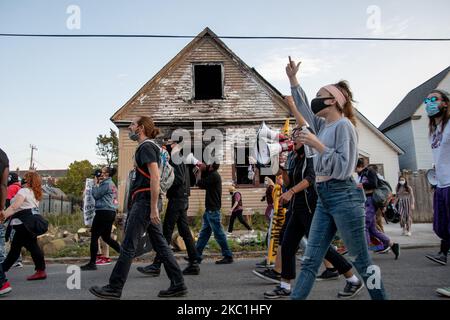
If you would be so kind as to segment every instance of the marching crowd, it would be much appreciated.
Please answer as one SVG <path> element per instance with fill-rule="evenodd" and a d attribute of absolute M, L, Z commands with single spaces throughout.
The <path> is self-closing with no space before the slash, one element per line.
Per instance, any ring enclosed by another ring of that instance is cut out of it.
<path fill-rule="evenodd" d="M 358 142 L 352 92 L 346 80 L 319 88 L 315 98 L 309 101 L 297 78 L 300 65 L 289 58 L 286 73 L 291 86 L 293 100 L 288 103 L 297 123 L 290 137 L 294 146 L 276 176 L 282 176 L 283 190 L 278 204 L 287 210 L 285 221 L 281 231 L 276 263 L 272 267 L 267 259 L 252 273 L 277 285 L 274 289 L 263 294 L 266 299 L 288 297 L 295 299 L 307 299 L 316 280 L 337 279 L 341 274 L 346 278 L 345 287 L 336 295 L 340 298 L 352 298 L 365 287 L 372 299 L 388 299 L 382 280 L 378 286 L 364 286 L 371 275 L 372 258 L 368 251 L 371 241 L 381 242 L 380 254 L 392 251 L 396 260 L 400 254 L 400 247 L 387 236 L 378 223 L 390 200 L 397 209 L 404 236 L 412 236 L 412 212 L 415 207 L 414 194 L 405 177 L 400 176 L 395 190 L 396 198 L 379 197 L 384 181 L 373 167 L 358 157 Z M 250 231 L 254 231 L 242 217 L 243 207 L 242 194 L 234 187 L 229 190 L 232 198 L 230 222 L 227 235 L 221 223 L 222 195 L 222 179 L 218 171 L 220 163 L 199 163 L 195 171 L 196 186 L 205 190 L 205 211 L 202 217 L 202 226 L 196 243 L 192 236 L 187 217 L 191 184 L 187 164 L 173 161 L 174 155 L 180 152 L 182 140 L 168 140 L 163 148 L 153 141 L 161 133 L 149 116 L 134 118 L 129 127 L 129 138 L 138 143 L 134 156 L 135 168 L 128 199 L 128 211 L 123 240 L 120 244 L 110 237 L 117 210 L 117 189 L 111 178 L 117 173 L 115 168 L 104 167 L 96 178 L 92 193 L 95 199 L 95 216 L 91 228 L 90 261 L 80 268 L 85 271 L 95 270 L 99 260 L 99 238 L 120 254 L 105 286 L 93 286 L 88 290 L 95 296 L 107 299 L 120 299 L 134 258 L 138 255 L 142 235 L 147 234 L 156 255 L 151 265 L 137 268 L 139 272 L 152 277 L 159 276 L 163 265 L 170 281 L 169 288 L 159 292 L 158 297 L 176 297 L 186 295 L 188 291 L 183 276 L 199 275 L 204 250 L 212 234 L 219 245 L 223 256 L 216 264 L 229 264 L 235 261 L 226 239 L 233 231 L 236 218 Z M 35 273 L 26 280 L 42 280 L 47 278 L 44 255 L 37 242 L 37 237 L 46 232 L 46 221 L 38 212 L 39 202 L 42 198 L 41 178 L 33 171 L 26 173 L 20 182 L 15 174 L 9 172 L 9 159 L 0 148 L 0 296 L 9 293 L 12 287 L 6 277 L 14 265 L 20 262 L 20 252 L 23 247 L 29 251 L 35 265 Z M 434 194 L 434 231 L 442 239 L 439 253 L 426 256 L 432 261 L 445 266 L 450 245 L 450 157 L 449 94 L 441 90 L 433 90 L 423 99 L 429 119 L 429 137 L 438 182 Z M 175 226 L 186 244 L 188 264 L 182 271 L 169 246 Z M 268 220 L 274 215 L 274 182 L 266 178 L 267 192 L 263 198 L 268 204 L 265 215 Z M 344 244 L 351 262 L 331 244 L 337 233 Z M 300 269 L 296 266 L 296 255 L 303 239 L 307 239 Z M 168 201 L 164 222 L 159 218 L 162 207 L 161 192 L 166 194 Z M 167 177 L 163 155 L 169 155 L 168 165 L 173 169 L 173 178 Z M 9 253 L 4 257 L 4 239 L 11 242 Z M 438 288 L 440 294 L 450 296 L 450 288 Z M 166 179 L 171 179 L 168 189 L 164 191 Z M 322 262 L 326 270 L 318 274 Z M 314 149 L 313 154 L 305 151 L 310 147 Z"/>

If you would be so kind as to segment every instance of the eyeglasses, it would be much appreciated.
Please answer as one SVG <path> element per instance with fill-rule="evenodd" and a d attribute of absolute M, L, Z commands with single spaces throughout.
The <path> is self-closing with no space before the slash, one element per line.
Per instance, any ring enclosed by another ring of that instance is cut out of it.
<path fill-rule="evenodd" d="M 430 98 L 425 98 L 424 101 L 425 105 L 426 104 L 430 102 L 434 102 L 439 100 L 441 99 L 435 96 L 434 96 Z"/>

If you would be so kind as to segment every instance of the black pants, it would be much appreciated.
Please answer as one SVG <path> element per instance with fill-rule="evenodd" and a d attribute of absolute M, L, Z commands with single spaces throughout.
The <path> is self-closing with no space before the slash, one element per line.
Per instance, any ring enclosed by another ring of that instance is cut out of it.
<path fill-rule="evenodd" d="M 155 225 L 150 222 L 150 197 L 141 193 L 136 196 L 128 215 L 128 220 L 120 255 L 110 277 L 109 282 L 111 287 L 120 291 L 122 290 L 126 281 L 133 260 L 135 256 L 135 252 L 141 237 L 145 232 L 148 232 L 152 245 L 156 252 L 160 256 L 166 272 L 171 282 L 171 286 L 179 286 L 184 284 L 183 275 L 167 242 L 163 235 L 161 225 Z"/>
<path fill-rule="evenodd" d="M 183 240 L 185 244 L 189 259 L 190 263 L 197 261 L 199 258 L 199 256 L 195 246 L 195 243 L 190 230 L 187 219 L 187 212 L 189 205 L 189 198 L 180 198 L 178 199 L 169 199 L 163 224 L 163 234 L 168 244 L 170 244 L 175 226 L 177 224 L 178 231 Z M 161 264 L 161 257 L 157 254 L 154 261 L 154 264 Z"/>
<path fill-rule="evenodd" d="M 240 222 L 241 222 L 241 224 L 245 226 L 248 230 L 252 230 L 251 228 L 245 220 L 244 221 L 243 214 L 243 210 L 238 210 L 233 212 L 232 213 L 230 219 L 228 230 L 229 233 L 233 232 L 234 222 L 237 217 Z"/>
<path fill-rule="evenodd" d="M 7 279 L 2 267 L 2 265 L 0 262 L 0 289 L 7 281 Z"/>
<path fill-rule="evenodd" d="M 281 255 L 282 253 L 282 269 L 281 278 L 288 280 L 296 279 L 296 262 L 295 258 L 299 243 L 303 236 L 309 237 L 308 236 L 313 216 L 309 211 L 304 209 L 301 207 L 295 207 L 293 212 L 290 210 L 286 220 L 284 234 L 283 232 Z M 351 270 L 352 265 L 331 246 L 330 246 L 324 258 L 327 260 L 338 270 L 339 274 L 343 274 Z"/>
<path fill-rule="evenodd" d="M 44 255 L 37 242 L 37 237 L 33 236 L 25 227 L 23 224 L 14 226 L 15 233 L 12 241 L 10 250 L 7 256 L 2 265 L 3 271 L 8 272 L 12 265 L 16 262 L 20 255 L 22 247 L 25 247 L 31 254 L 31 256 L 35 265 L 35 270 L 42 271 L 46 269 Z"/>
<path fill-rule="evenodd" d="M 97 210 L 93 220 L 91 231 L 91 235 L 90 252 L 91 256 L 90 263 L 95 265 L 98 248 L 98 239 L 101 237 L 106 244 L 113 248 L 116 252 L 120 253 L 120 247 L 119 243 L 112 239 L 111 236 L 112 226 L 115 220 L 116 212 L 111 210 Z"/>

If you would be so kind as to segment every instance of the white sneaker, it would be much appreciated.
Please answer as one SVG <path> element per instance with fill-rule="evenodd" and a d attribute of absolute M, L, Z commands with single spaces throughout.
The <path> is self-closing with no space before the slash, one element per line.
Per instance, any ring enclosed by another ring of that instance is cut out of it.
<path fill-rule="evenodd" d="M 403 229 L 402 232 L 402 236 L 406 236 L 407 234 L 407 233 L 406 229 Z"/>
<path fill-rule="evenodd" d="M 407 236 L 412 236 L 412 233 L 411 232 L 407 232 L 406 235 Z"/>
<path fill-rule="evenodd" d="M 14 264 L 13 267 L 18 268 L 23 268 L 23 263 L 22 262 L 18 262 Z"/>
<path fill-rule="evenodd" d="M 230 232 L 227 232 L 227 235 L 228 237 L 234 235 Z"/>

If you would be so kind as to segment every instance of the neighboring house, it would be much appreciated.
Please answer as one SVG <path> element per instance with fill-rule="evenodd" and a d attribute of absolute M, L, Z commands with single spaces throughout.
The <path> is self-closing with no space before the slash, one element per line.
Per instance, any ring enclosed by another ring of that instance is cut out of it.
<path fill-rule="evenodd" d="M 66 176 L 66 175 L 68 171 L 67 169 L 56 169 L 54 170 L 36 170 L 37 173 L 41 176 L 43 185 L 47 184 L 53 186 L 57 184 L 58 180 Z M 26 172 L 28 172 L 28 170 L 17 170 L 16 173 L 17 173 L 19 177 L 23 177 Z"/>
<path fill-rule="evenodd" d="M 387 137 L 380 131 L 366 118 L 360 113 L 360 112 L 356 111 L 357 125 L 356 127 L 359 138 L 359 151 L 360 157 L 364 158 L 368 164 L 375 165 L 378 167 L 378 173 L 386 179 L 393 187 L 397 185 L 399 173 L 400 171 L 398 157 L 405 152 L 400 147 Z"/>
<path fill-rule="evenodd" d="M 426 113 L 423 101 L 430 91 L 434 89 L 443 89 L 449 91 L 450 87 L 450 66 L 411 91 L 406 96 L 381 125 L 379 129 L 406 152 L 399 156 L 400 169 L 416 171 L 420 169 L 430 169 L 433 163 L 431 149 L 428 138 L 428 117 Z"/>
<path fill-rule="evenodd" d="M 150 115 L 162 132 L 162 136 L 168 137 L 174 129 L 183 128 L 194 134 L 195 123 L 201 121 L 202 128 L 197 133 L 204 134 L 206 129 L 217 129 L 226 134 L 224 144 L 224 160 L 219 171 L 222 177 L 223 185 L 222 207 L 227 213 L 230 206 L 230 196 L 227 188 L 235 182 L 243 196 L 245 214 L 250 214 L 256 211 L 264 212 L 267 203 L 260 201 L 265 192 L 263 175 L 257 170 L 253 181 L 249 181 L 247 172 L 249 148 L 253 143 L 257 129 L 264 120 L 271 129 L 279 130 L 290 115 L 289 108 L 283 99 L 283 95 L 252 68 L 247 65 L 226 46 L 210 29 L 206 28 L 184 48 L 111 117 L 111 121 L 119 128 L 119 144 L 118 181 L 120 209 L 122 208 L 127 176 L 133 165 L 133 156 L 137 144 L 129 139 L 127 127 L 135 116 Z M 398 170 L 398 156 L 402 151 L 365 118 L 361 114 L 357 113 L 361 155 L 367 157 L 370 163 L 377 164 L 389 181 L 397 180 Z M 189 216 L 204 210 L 204 191 L 192 186 L 189 209 Z M 243 155 L 244 163 L 238 163 L 237 158 Z M 201 149 L 205 145 L 196 145 Z M 191 176 L 191 185 L 195 182 Z M 294 125 L 295 119 L 290 124 Z"/>

